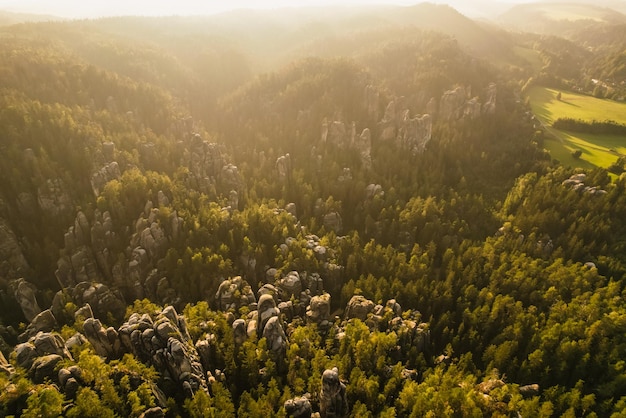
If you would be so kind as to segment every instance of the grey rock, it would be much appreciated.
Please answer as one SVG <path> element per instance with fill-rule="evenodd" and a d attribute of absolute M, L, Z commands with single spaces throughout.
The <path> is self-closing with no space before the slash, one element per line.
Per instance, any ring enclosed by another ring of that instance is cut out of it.
<path fill-rule="evenodd" d="M 301 397 L 298 397 L 287 400 L 284 404 L 285 414 L 286 412 L 287 417 L 296 418 L 307 418 L 311 417 L 312 413 L 312 406 L 309 398 L 305 396 Z"/>
<path fill-rule="evenodd" d="M 336 233 L 340 233 L 343 227 L 342 222 L 342 218 L 338 212 L 332 212 L 325 215 L 323 219 L 323 223 L 326 228 L 331 230 Z"/>
<path fill-rule="evenodd" d="M 108 163 L 98 170 L 97 172 L 93 173 L 90 180 L 94 196 L 99 196 L 101 192 L 104 188 L 108 182 L 121 178 L 121 172 L 118 163 L 113 161 Z"/>
<path fill-rule="evenodd" d="M 302 285 L 299 273 L 296 271 L 290 271 L 286 276 L 279 280 L 278 285 L 280 289 L 281 300 L 287 300 L 295 296 L 299 295 L 302 290 Z"/>
<path fill-rule="evenodd" d="M 280 321 L 279 317 L 273 316 L 267 321 L 263 329 L 263 338 L 266 338 L 268 350 L 269 350 L 275 353 L 283 353 L 286 348 L 288 341 L 285 333 Z"/>
<path fill-rule="evenodd" d="M 20 306 L 27 321 L 31 322 L 41 311 L 36 298 L 37 287 L 31 283 L 22 278 L 10 284 L 14 291 L 14 296 Z"/>
<path fill-rule="evenodd" d="M 56 354 L 52 354 L 39 357 L 34 361 L 28 373 L 32 376 L 34 383 L 43 383 L 47 379 L 53 379 L 56 377 L 55 368 L 58 363 L 64 358 Z"/>
<path fill-rule="evenodd" d="M 277 158 L 275 165 L 278 172 L 278 176 L 281 181 L 283 181 L 291 176 L 291 170 L 292 170 L 290 153 L 289 155 L 288 153 L 284 155 Z"/>
<path fill-rule="evenodd" d="M 319 396 L 320 406 L 320 415 L 322 418 L 341 417 L 347 416 L 348 412 L 348 404 L 346 394 L 346 386 L 340 381 L 337 368 L 324 370 L 322 377 L 322 385 Z"/>
<path fill-rule="evenodd" d="M 361 321 L 365 321 L 369 313 L 374 309 L 375 305 L 373 302 L 360 295 L 354 295 L 350 300 L 347 305 L 345 314 L 345 318 L 348 320 L 354 318 L 360 319 Z"/>
<path fill-rule="evenodd" d="M 318 296 L 313 296 L 310 301 L 310 303 L 306 311 L 306 317 L 308 321 L 315 323 L 319 323 L 324 320 L 328 320 L 330 317 L 330 303 L 331 297 L 329 293 L 325 293 Z"/>
<path fill-rule="evenodd" d="M 83 329 L 85 336 L 92 346 L 98 355 L 105 357 L 109 359 L 119 358 L 121 353 L 121 343 L 118 337 L 117 331 L 111 327 L 106 330 L 98 319 L 91 318 L 87 318 L 83 325 Z"/>
<path fill-rule="evenodd" d="M 48 332 L 52 330 L 56 327 L 57 323 L 55 318 L 50 309 L 40 312 L 35 318 L 34 318 L 26 329 L 23 333 L 18 336 L 18 341 L 24 342 L 35 336 L 40 331 L 44 332 Z"/>

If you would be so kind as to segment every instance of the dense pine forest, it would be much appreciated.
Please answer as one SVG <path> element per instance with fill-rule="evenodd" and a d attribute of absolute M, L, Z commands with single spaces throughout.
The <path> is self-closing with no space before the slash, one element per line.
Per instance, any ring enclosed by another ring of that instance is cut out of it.
<path fill-rule="evenodd" d="M 626 416 L 626 177 L 602 168 L 584 169 L 564 166 L 543 149 L 546 132 L 533 115 L 523 93 L 533 84 L 571 90 L 611 100 L 625 100 L 626 26 L 617 11 L 615 20 L 570 26 L 566 34 L 514 32 L 469 19 L 448 6 L 423 4 L 411 7 L 235 12 L 211 17 L 123 17 L 88 20 L 12 23 L 0 29 L 0 417 L 235 417 L 445 417 L 619 417 Z M 592 124 L 571 119 L 568 123 L 593 128 Z"/>

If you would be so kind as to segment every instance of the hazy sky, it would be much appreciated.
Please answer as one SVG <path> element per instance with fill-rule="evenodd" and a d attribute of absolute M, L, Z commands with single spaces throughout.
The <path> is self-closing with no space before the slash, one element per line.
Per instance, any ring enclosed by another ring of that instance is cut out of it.
<path fill-rule="evenodd" d="M 419 0 L 266 0 L 207 0 L 203 1 L 193 0 L 0 0 L 0 10 L 15 12 L 47 14 L 70 18 L 84 18 L 117 15 L 175 15 L 212 14 L 239 8 L 253 8 L 262 9 L 299 6 L 346 5 L 367 4 L 384 4 L 409 5 L 423 2 Z M 479 5 L 483 6 L 488 3 L 503 4 L 515 2 L 523 2 L 523 0 L 429 0 L 433 3 L 446 3 L 450 2 L 459 9 L 465 8 L 472 9 Z"/>

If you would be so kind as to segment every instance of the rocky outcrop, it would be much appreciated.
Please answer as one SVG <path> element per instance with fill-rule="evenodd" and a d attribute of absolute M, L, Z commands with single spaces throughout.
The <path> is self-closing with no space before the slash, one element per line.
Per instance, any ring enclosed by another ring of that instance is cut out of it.
<path fill-rule="evenodd" d="M 470 87 L 458 86 L 451 90 L 446 91 L 441 97 L 438 116 L 444 120 L 475 119 L 484 114 L 494 114 L 496 110 L 497 94 L 497 85 L 494 83 L 490 83 L 484 92 L 484 104 L 482 104 L 478 96 L 472 96 L 472 90 Z"/>
<path fill-rule="evenodd" d="M 347 126 L 343 121 L 329 121 L 324 118 L 322 125 L 321 140 L 323 144 L 331 144 L 341 148 L 346 148 L 350 147 L 354 144 L 356 136 L 356 126 L 354 122 Z"/>
<path fill-rule="evenodd" d="M 340 380 L 338 370 L 335 366 L 335 368 L 325 370 L 322 375 L 321 384 L 321 389 L 319 394 L 320 408 L 320 416 L 323 418 L 331 418 L 348 416 L 348 404 L 346 394 L 346 387 Z"/>
<path fill-rule="evenodd" d="M 285 155 L 278 157 L 275 164 L 278 174 L 278 178 L 282 181 L 286 181 L 291 175 L 292 167 L 290 153 L 285 154 Z"/>
<path fill-rule="evenodd" d="M 30 273 L 31 270 L 22 252 L 22 250 L 15 234 L 6 221 L 2 218 L 0 218 L 0 276 L 9 279 L 22 277 Z"/>
<path fill-rule="evenodd" d="M 110 162 L 105 165 L 91 176 L 91 184 L 93 193 L 97 197 L 104 188 L 107 183 L 115 179 L 118 179 L 121 175 L 120 169 L 118 163 L 114 161 Z"/>
<path fill-rule="evenodd" d="M 608 192 L 597 186 L 589 186 L 585 184 L 587 178 L 585 173 L 576 173 L 571 176 L 567 179 L 562 182 L 562 185 L 570 187 L 571 189 L 581 193 L 584 193 L 594 195 L 604 195 Z"/>
<path fill-rule="evenodd" d="M 13 295 L 20 306 L 27 321 L 31 322 L 41 311 L 36 298 L 36 294 L 38 290 L 36 286 L 22 278 L 21 278 L 11 283 L 11 287 L 13 291 Z"/>
<path fill-rule="evenodd" d="M 294 418 L 310 418 L 312 415 L 312 407 L 309 396 L 305 396 L 293 398 L 285 401 L 284 406 L 285 412 L 287 415 L 287 417 Z"/>
<path fill-rule="evenodd" d="M 255 296 L 249 284 L 240 276 L 236 276 L 225 280 L 219 286 L 215 296 L 216 305 L 218 309 L 223 311 L 238 310 L 239 308 L 256 302 Z"/>
<path fill-rule="evenodd" d="M 432 138 L 432 117 L 428 114 L 412 117 L 409 109 L 405 108 L 404 102 L 404 98 L 397 98 L 388 104 L 383 118 L 379 123 L 379 128 L 381 133 L 380 137 L 382 141 L 395 141 L 398 146 L 403 148 L 414 154 L 423 152 L 427 144 Z"/>
<path fill-rule="evenodd" d="M 35 316 L 26 329 L 23 333 L 18 336 L 18 341 L 23 342 L 27 341 L 37 335 L 38 332 L 49 332 L 53 330 L 57 325 L 56 319 L 49 308 Z"/>
<path fill-rule="evenodd" d="M 350 300 L 347 305 L 345 313 L 345 319 L 347 320 L 355 318 L 364 321 L 367 319 L 368 314 L 372 312 L 375 306 L 373 302 L 360 295 L 354 295 Z"/>
<path fill-rule="evenodd" d="M 94 349 L 97 354 L 108 359 L 113 359 L 118 358 L 121 354 L 121 343 L 118 337 L 117 331 L 112 327 L 104 328 L 99 320 L 94 318 L 87 318 L 83 324 L 83 331 L 87 339 Z"/>

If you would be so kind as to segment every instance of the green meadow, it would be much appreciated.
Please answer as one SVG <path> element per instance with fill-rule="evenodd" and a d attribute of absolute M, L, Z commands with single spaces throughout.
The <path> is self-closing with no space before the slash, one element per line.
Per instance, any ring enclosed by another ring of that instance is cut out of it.
<path fill-rule="evenodd" d="M 528 95 L 532 111 L 545 127 L 547 138 L 544 144 L 552 156 L 566 166 L 589 168 L 593 166 L 598 166 L 606 168 L 616 161 L 619 156 L 626 155 L 626 136 L 616 135 L 598 135 L 564 131 L 558 130 L 552 127 L 552 123 L 559 118 L 568 118 L 584 120 L 588 122 L 609 120 L 622 124 L 626 124 L 626 103 L 622 103 L 566 91 L 561 91 L 561 100 L 557 100 L 558 90 L 537 86 L 530 88 Z M 571 153 L 576 150 L 582 150 L 582 156 L 576 160 Z"/>

